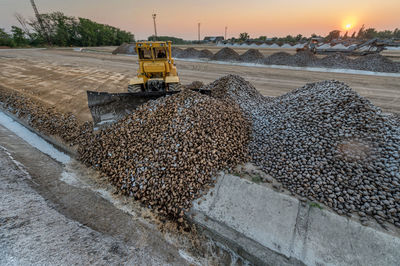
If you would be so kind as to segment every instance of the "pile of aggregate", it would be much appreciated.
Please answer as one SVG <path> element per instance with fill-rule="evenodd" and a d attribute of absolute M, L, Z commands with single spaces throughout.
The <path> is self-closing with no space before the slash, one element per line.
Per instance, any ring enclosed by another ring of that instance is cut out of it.
<path fill-rule="evenodd" d="M 125 54 L 136 55 L 136 46 L 135 44 L 123 43 L 123 44 L 116 48 L 112 53 L 113 54 Z"/>
<path fill-rule="evenodd" d="M 362 70 L 381 72 L 388 72 L 393 73 L 400 72 L 400 68 L 399 64 L 396 63 L 386 57 L 379 54 L 369 54 L 371 55 L 361 56 L 353 60 L 351 69 L 352 68 Z"/>
<path fill-rule="evenodd" d="M 291 65 L 292 59 L 291 61 L 291 56 L 289 53 L 285 52 L 278 52 L 266 57 L 263 61 L 263 63 L 269 65 Z"/>
<path fill-rule="evenodd" d="M 215 54 L 213 56 L 211 59 L 213 60 L 220 61 L 239 61 L 240 57 L 238 53 L 234 50 L 228 47 L 224 47 L 226 48 L 223 48 Z"/>
<path fill-rule="evenodd" d="M 186 49 L 181 51 L 181 52 L 176 55 L 176 57 L 181 58 L 199 58 L 200 56 L 200 51 L 194 48 L 189 47 L 189 48 Z"/>
<path fill-rule="evenodd" d="M 240 56 L 240 61 L 247 62 L 254 62 L 256 63 L 261 62 L 264 58 L 263 54 L 260 53 L 259 50 L 255 49 L 250 49 L 241 55 Z"/>
<path fill-rule="evenodd" d="M 192 205 L 192 201 L 206 191 L 213 182 L 213 175 L 219 170 L 233 167 L 247 160 L 247 151 L 250 129 L 239 107 L 231 101 L 217 99 L 194 92 L 185 90 L 180 93 L 148 102 L 138 108 L 133 114 L 129 115 L 112 126 L 97 133 L 88 138 L 86 144 L 80 145 L 79 152 L 81 161 L 103 172 L 122 193 L 133 197 L 160 214 L 182 222 L 184 214 Z"/>
<path fill-rule="evenodd" d="M 379 109 L 344 84 L 336 81 L 326 81 L 309 84 L 284 95 L 268 100 L 262 105 L 252 86 L 239 77 L 230 75 L 214 82 L 221 98 L 231 98 L 237 102 L 241 108 L 252 121 L 252 137 L 249 146 L 249 152 L 253 162 L 282 183 L 284 187 L 293 193 L 313 201 L 318 201 L 328 206 L 340 214 L 358 213 L 363 224 L 371 216 L 380 223 L 387 222 L 400 226 L 400 126 L 397 120 L 381 113 Z M 254 95 L 257 99 L 253 101 L 240 101 L 237 95 Z M 253 102 L 259 102 L 258 108 Z"/>
<path fill-rule="evenodd" d="M 208 49 L 205 49 L 201 50 L 199 54 L 199 58 L 205 58 L 210 59 L 212 58 L 214 54 L 209 50 Z"/>
<path fill-rule="evenodd" d="M 49 136 L 58 137 L 63 141 L 71 146 L 78 145 L 85 142 L 86 136 L 92 132 L 93 124 L 90 122 L 81 123 L 72 113 L 59 113 L 54 107 L 46 105 L 40 102 L 25 96 L 20 93 L 10 91 L 0 86 L 0 106 L 8 112 L 13 114 L 19 118 L 26 121 L 30 126 Z"/>
<path fill-rule="evenodd" d="M 351 59 L 343 54 L 344 53 L 334 53 L 334 54 L 326 56 L 320 59 L 317 64 L 319 66 L 333 68 L 349 68 L 352 64 L 352 59 Z"/>

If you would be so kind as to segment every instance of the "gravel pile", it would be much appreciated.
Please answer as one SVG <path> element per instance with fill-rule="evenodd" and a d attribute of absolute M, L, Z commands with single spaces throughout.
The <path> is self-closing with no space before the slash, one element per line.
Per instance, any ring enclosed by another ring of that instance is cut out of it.
<path fill-rule="evenodd" d="M 214 55 L 211 59 L 213 60 L 220 61 L 239 61 L 240 57 L 238 53 L 232 49 L 228 47 L 224 47 L 226 48 L 223 48 L 215 54 Z"/>
<path fill-rule="evenodd" d="M 261 62 L 264 58 L 263 54 L 260 53 L 259 50 L 255 49 L 250 49 L 241 55 L 240 56 L 240 61 L 247 62 L 252 62 L 256 63 Z"/>
<path fill-rule="evenodd" d="M 112 53 L 113 54 L 125 54 L 136 55 L 136 46 L 135 44 L 123 43 L 123 44 L 115 49 Z"/>
<path fill-rule="evenodd" d="M 242 110 L 252 119 L 253 128 L 249 151 L 253 161 L 265 171 L 275 177 L 286 188 L 293 193 L 325 204 L 340 214 L 359 213 L 362 222 L 368 221 L 367 216 L 372 216 L 381 224 L 384 220 L 400 227 L 400 126 L 395 120 L 382 114 L 379 109 L 344 84 L 336 81 L 325 81 L 307 85 L 282 96 L 267 100 L 264 104 L 246 106 L 248 101 L 237 101 Z M 217 90 L 234 99 L 240 90 L 242 95 L 253 95 L 254 88 L 238 76 L 229 76 L 213 82 L 223 87 Z"/>
<path fill-rule="evenodd" d="M 212 58 L 214 54 L 209 50 L 208 49 L 204 49 L 200 51 L 199 58 L 205 58 L 210 59 Z"/>
<path fill-rule="evenodd" d="M 263 63 L 269 65 L 291 65 L 291 57 L 292 57 L 289 53 L 285 52 L 278 52 L 266 57 L 263 61 Z"/>
<path fill-rule="evenodd" d="M 348 67 L 352 65 L 352 60 L 348 57 L 341 53 L 334 53 L 334 54 L 326 56 L 318 61 L 319 62 L 315 64 L 318 66 L 333 68 L 350 68 Z"/>
<path fill-rule="evenodd" d="M 400 72 L 400 68 L 398 64 L 387 58 L 379 54 L 369 54 L 371 55 L 362 56 L 353 60 L 352 64 L 352 68 L 362 70 L 381 72 L 391 72 L 393 73 Z"/>
<path fill-rule="evenodd" d="M 234 103 L 216 99 L 190 91 L 184 91 L 182 93 L 148 102 L 137 109 L 134 114 L 128 116 L 114 125 L 88 138 L 87 143 L 79 147 L 80 159 L 86 164 L 94 167 L 109 177 L 122 193 L 133 197 L 157 212 L 182 222 L 184 213 L 192 206 L 192 200 L 198 197 L 213 183 L 212 176 L 219 170 L 232 167 L 247 160 L 247 147 L 249 136 L 249 126 L 238 106 Z"/>

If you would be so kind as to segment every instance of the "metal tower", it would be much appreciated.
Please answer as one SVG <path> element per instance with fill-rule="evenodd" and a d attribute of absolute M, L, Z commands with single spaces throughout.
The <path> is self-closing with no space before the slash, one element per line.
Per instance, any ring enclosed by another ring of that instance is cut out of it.
<path fill-rule="evenodd" d="M 39 13 L 35 3 L 34 0 L 30 0 L 32 6 L 36 17 L 40 26 L 41 29 L 49 45 L 51 45 L 51 41 L 49 36 L 44 26 L 43 20 L 42 19 Z"/>

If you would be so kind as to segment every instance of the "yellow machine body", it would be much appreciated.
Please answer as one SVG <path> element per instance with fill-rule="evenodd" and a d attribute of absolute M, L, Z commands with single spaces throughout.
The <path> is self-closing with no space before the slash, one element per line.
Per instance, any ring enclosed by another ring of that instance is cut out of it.
<path fill-rule="evenodd" d="M 176 66 L 174 65 L 174 61 L 171 54 L 171 41 L 166 42 L 158 41 L 148 41 L 144 42 L 136 42 L 136 50 L 138 55 L 139 65 L 137 76 L 130 81 L 129 85 L 137 87 L 142 86 L 141 90 L 149 90 L 150 83 L 158 82 L 162 84 L 164 90 L 167 90 L 176 85 L 180 82 L 177 72 Z"/>

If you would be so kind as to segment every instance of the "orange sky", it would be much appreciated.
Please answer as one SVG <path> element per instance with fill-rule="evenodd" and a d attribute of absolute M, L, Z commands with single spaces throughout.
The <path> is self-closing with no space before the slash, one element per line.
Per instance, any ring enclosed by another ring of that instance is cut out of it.
<path fill-rule="evenodd" d="M 139 40 L 153 34 L 153 27 L 151 15 L 153 11 L 158 14 L 157 23 L 159 35 L 171 35 L 188 39 L 197 39 L 197 23 L 201 22 L 201 36 L 210 35 L 223 35 L 225 26 L 228 26 L 228 37 L 237 37 L 240 32 L 248 32 L 252 38 L 262 35 L 273 36 L 283 36 L 300 33 L 307 36 L 313 33 L 325 35 L 331 30 L 336 29 L 344 30 L 345 24 L 351 24 L 350 34 L 364 24 L 368 27 L 373 27 L 379 30 L 400 28 L 400 0 L 339 0 L 333 1 L 319 0 L 274 0 L 240 0 L 199 0 L 195 1 L 187 0 L 160 0 L 144 1 L 122 0 L 35 0 L 41 12 L 60 11 L 70 15 L 90 18 L 98 22 L 109 24 L 133 32 Z M 12 25 L 17 23 L 13 16 L 16 11 L 26 16 L 32 16 L 32 9 L 28 0 L 0 0 L 0 27 L 8 29 Z"/>

